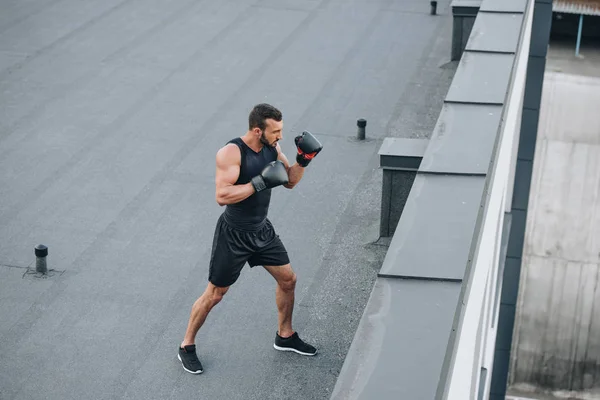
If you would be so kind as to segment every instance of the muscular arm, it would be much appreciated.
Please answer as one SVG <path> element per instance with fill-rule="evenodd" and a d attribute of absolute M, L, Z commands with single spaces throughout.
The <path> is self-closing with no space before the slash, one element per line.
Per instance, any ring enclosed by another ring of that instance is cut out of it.
<path fill-rule="evenodd" d="M 233 144 L 229 144 L 218 151 L 216 157 L 216 201 L 221 206 L 229 204 L 237 203 L 251 196 L 255 190 L 251 183 L 239 185 L 235 185 L 240 173 L 241 154 L 237 146 Z"/>
<path fill-rule="evenodd" d="M 278 155 L 278 159 L 283 163 L 288 173 L 288 184 L 283 186 L 291 190 L 302 178 L 304 173 L 304 168 L 296 163 L 293 165 L 291 167 L 287 158 L 281 150 L 279 144 L 277 144 Z"/>

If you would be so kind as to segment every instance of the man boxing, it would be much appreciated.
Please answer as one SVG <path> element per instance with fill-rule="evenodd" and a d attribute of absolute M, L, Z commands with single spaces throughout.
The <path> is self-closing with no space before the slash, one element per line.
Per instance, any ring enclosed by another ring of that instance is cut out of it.
<path fill-rule="evenodd" d="M 282 186 L 291 189 L 300 181 L 308 164 L 322 149 L 322 145 L 313 135 L 305 131 L 294 139 L 297 149 L 296 163 L 290 166 L 278 143 L 282 138 L 283 119 L 281 111 L 268 104 L 257 104 L 249 114 L 249 129 L 244 136 L 231 140 L 216 153 L 216 202 L 226 208 L 216 223 L 209 269 L 208 284 L 204 292 L 193 305 L 184 339 L 179 348 L 178 357 L 185 371 L 195 374 L 204 372 L 196 353 L 195 337 L 212 308 L 219 303 L 229 288 L 238 278 L 246 261 L 251 267 L 262 265 L 276 280 L 276 301 L 278 312 L 278 330 L 275 337 L 274 348 L 283 351 L 292 351 L 302 355 L 313 356 L 318 352 L 313 346 L 302 341 L 292 327 L 292 317 L 296 276 L 291 267 L 286 249 L 267 217 L 272 188 Z"/>

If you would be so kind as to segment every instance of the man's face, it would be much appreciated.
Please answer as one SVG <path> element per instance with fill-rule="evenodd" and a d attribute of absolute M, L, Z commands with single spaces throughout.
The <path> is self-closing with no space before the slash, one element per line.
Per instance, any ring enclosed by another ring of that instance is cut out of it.
<path fill-rule="evenodd" d="M 262 134 L 260 138 L 261 143 L 268 146 L 275 147 L 278 141 L 282 139 L 282 135 L 283 121 L 276 121 L 272 119 L 266 119 L 266 127 Z"/>

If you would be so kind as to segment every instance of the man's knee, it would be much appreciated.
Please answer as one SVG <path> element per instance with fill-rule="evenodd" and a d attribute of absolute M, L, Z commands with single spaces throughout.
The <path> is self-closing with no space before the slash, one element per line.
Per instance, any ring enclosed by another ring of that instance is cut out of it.
<path fill-rule="evenodd" d="M 293 291 L 295 289 L 297 278 L 296 274 L 292 271 L 291 273 L 285 276 L 280 280 L 279 285 L 281 289 L 287 292 L 289 291 Z"/>
<path fill-rule="evenodd" d="M 211 307 L 213 307 L 221 301 L 226 293 L 228 291 L 229 287 L 217 287 L 211 284 L 209 287 L 209 290 L 207 290 L 207 299 Z"/>
<path fill-rule="evenodd" d="M 214 291 L 211 297 L 211 301 L 213 305 L 215 305 L 219 303 L 223 298 L 225 294 L 225 292 L 218 291 Z"/>

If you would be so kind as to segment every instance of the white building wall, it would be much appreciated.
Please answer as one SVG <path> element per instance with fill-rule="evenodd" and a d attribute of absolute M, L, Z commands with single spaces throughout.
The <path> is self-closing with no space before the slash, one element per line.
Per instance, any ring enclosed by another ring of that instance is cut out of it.
<path fill-rule="evenodd" d="M 513 73 L 510 96 L 506 104 L 501 136 L 498 144 L 496 164 L 488 189 L 489 197 L 484 214 L 479 245 L 475 253 L 468 291 L 465 295 L 465 305 L 457 339 L 457 349 L 451 367 L 446 399 L 453 400 L 479 399 L 481 368 L 487 369 L 486 379 L 482 382 L 483 398 L 487 400 L 491 381 L 500 293 L 501 287 L 498 283 L 500 268 L 499 259 L 505 211 L 510 210 L 516 160 L 516 151 L 520 128 L 522 104 L 525 85 L 534 2 L 532 0 L 525 15 L 526 23 L 521 47 L 518 52 Z"/>

